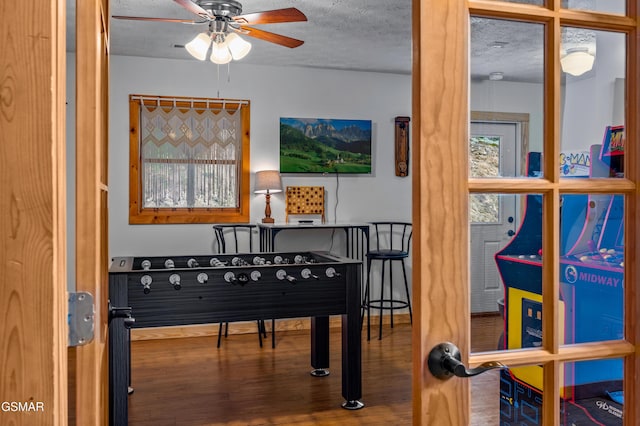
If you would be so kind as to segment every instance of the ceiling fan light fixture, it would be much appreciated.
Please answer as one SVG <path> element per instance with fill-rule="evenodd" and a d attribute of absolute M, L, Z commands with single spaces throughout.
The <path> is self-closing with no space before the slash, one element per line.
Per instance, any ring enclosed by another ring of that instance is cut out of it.
<path fill-rule="evenodd" d="M 592 69 L 595 59 L 594 55 L 590 54 L 587 48 L 572 48 L 567 50 L 567 54 L 560 60 L 563 72 L 570 74 L 574 76 L 579 76 Z"/>
<path fill-rule="evenodd" d="M 228 44 L 228 48 L 234 60 L 239 60 L 245 57 L 250 51 L 252 47 L 251 43 L 245 40 L 235 33 L 231 33 L 226 36 L 226 43 Z"/>
<path fill-rule="evenodd" d="M 210 57 L 211 62 L 218 64 L 226 64 L 230 62 L 233 58 L 228 46 L 228 44 L 225 40 L 224 42 L 218 43 L 214 42 L 212 45 L 212 49 Z"/>
<path fill-rule="evenodd" d="M 199 60 L 204 61 L 206 58 L 209 47 L 211 43 L 211 38 L 207 32 L 203 32 L 198 34 L 195 38 L 185 45 L 185 49 L 194 57 Z"/>
<path fill-rule="evenodd" d="M 279 24 L 291 22 L 307 22 L 307 16 L 295 7 L 270 10 L 242 15 L 242 4 L 237 0 L 173 0 L 188 11 L 198 17 L 190 19 L 145 17 L 139 16 L 123 16 L 113 15 L 112 19 L 124 19 L 137 21 L 164 22 L 191 24 L 203 24 L 208 23 L 208 31 L 200 34 L 184 46 L 189 53 L 197 59 L 202 61 L 206 59 L 209 47 L 223 41 L 227 36 L 233 43 L 226 45 L 228 52 L 221 50 L 211 54 L 210 59 L 216 63 L 227 63 L 234 59 L 239 60 L 248 54 L 251 49 L 251 44 L 233 33 L 238 30 L 243 35 L 290 48 L 295 48 L 302 45 L 305 41 L 253 28 L 248 25 Z"/>

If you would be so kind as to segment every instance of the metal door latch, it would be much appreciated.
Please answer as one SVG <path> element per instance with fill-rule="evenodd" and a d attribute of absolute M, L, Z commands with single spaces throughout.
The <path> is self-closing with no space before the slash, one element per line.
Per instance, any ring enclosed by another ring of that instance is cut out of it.
<path fill-rule="evenodd" d="M 94 337 L 94 300 L 92 294 L 85 292 L 77 292 L 73 293 L 69 293 L 68 304 L 68 325 L 69 329 L 68 338 L 68 345 L 72 347 L 85 345 L 92 341 Z"/>

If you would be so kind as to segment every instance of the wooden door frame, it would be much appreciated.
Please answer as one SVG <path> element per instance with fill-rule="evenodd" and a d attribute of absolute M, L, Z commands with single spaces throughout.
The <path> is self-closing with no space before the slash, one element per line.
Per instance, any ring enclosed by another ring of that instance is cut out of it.
<path fill-rule="evenodd" d="M 0 15 L 0 47 L 0 127 L 3 133 L 0 148 L 0 211 L 4 217 L 0 221 L 0 262 L 4 275 L 0 282 L 0 353 L 2 402 L 40 403 L 42 408 L 31 412 L 0 410 L 0 424 L 56 425 L 67 424 L 67 368 L 66 217 L 66 152 L 65 129 L 66 65 L 65 49 L 66 13 L 64 0 L 48 2 L 26 2 L 17 7 L 3 6 Z"/>
<path fill-rule="evenodd" d="M 78 0 L 76 4 L 76 212 L 76 291 L 90 292 L 93 296 L 95 305 L 94 338 L 89 344 L 75 348 L 75 421 L 77 425 L 107 425 L 109 419 L 108 382 L 108 285 L 107 281 L 108 261 L 107 169 L 108 143 L 108 58 L 109 10 L 108 0 Z"/>
<path fill-rule="evenodd" d="M 631 285 L 625 285 L 625 340 L 604 344 L 561 345 L 559 338 L 559 246 L 559 206 L 561 193 L 623 193 L 626 198 L 625 227 L 626 266 L 624 283 L 636 283 L 640 259 L 634 255 L 640 241 L 637 225 L 640 219 L 638 178 L 639 150 L 633 142 L 625 144 L 626 179 L 601 179 L 561 180 L 559 175 L 560 95 L 560 24 L 577 25 L 584 23 L 594 27 L 628 32 L 626 141 L 639 141 L 638 108 L 640 93 L 637 82 L 640 62 L 638 55 L 638 22 L 626 17 L 607 17 L 587 11 L 560 11 L 560 0 L 549 0 L 546 7 L 485 1 L 445 2 L 434 0 L 413 0 L 413 102 L 414 166 L 413 183 L 414 256 L 414 294 L 415 316 L 413 335 L 413 424 L 469 424 L 469 381 L 455 378 L 444 382 L 433 378 L 425 366 L 430 348 L 441 342 L 450 340 L 460 347 L 464 363 L 472 366 L 490 360 L 497 360 L 511 366 L 540 363 L 544 367 L 543 386 L 553 396 L 559 387 L 559 372 L 562 363 L 596 358 L 621 357 L 625 358 L 624 385 L 625 399 L 636 401 L 636 388 L 640 385 L 638 348 L 640 331 L 635 319 L 639 317 L 640 293 Z M 469 90 L 468 61 L 469 19 L 471 13 L 491 17 L 531 20 L 549 24 L 545 40 L 549 55 L 545 61 L 544 140 L 544 177 L 540 179 L 469 180 L 467 174 L 468 108 Z M 468 272 L 468 224 L 467 199 L 469 192 L 541 193 L 544 199 L 543 224 L 545 262 L 543 266 L 543 343 L 540 349 L 526 351 L 507 351 L 469 355 L 469 305 L 467 292 Z M 543 400 L 543 421 L 547 424 L 558 423 L 560 408 L 559 398 L 550 397 Z M 640 417 L 638 405 L 626 404 L 624 425 L 634 425 Z M 629 0 L 628 16 L 638 16 L 640 0 Z"/>

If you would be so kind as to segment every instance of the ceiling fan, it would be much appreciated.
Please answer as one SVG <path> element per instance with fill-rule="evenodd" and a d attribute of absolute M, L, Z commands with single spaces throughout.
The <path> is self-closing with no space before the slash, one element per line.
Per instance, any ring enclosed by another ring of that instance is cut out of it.
<path fill-rule="evenodd" d="M 211 45 L 211 61 L 218 64 L 229 63 L 231 59 L 238 60 L 245 56 L 249 52 L 251 45 L 237 35 L 241 34 L 287 47 L 293 48 L 303 45 L 304 41 L 248 26 L 253 25 L 307 21 L 307 17 L 301 11 L 294 7 L 246 14 L 242 15 L 242 4 L 234 0 L 173 0 L 178 4 L 199 17 L 199 19 L 154 18 L 150 17 L 122 16 L 111 16 L 115 19 L 148 21 L 169 22 L 189 24 L 209 24 L 208 31 L 199 34 L 190 42 L 184 45 L 188 52 L 198 59 L 204 60 Z"/>

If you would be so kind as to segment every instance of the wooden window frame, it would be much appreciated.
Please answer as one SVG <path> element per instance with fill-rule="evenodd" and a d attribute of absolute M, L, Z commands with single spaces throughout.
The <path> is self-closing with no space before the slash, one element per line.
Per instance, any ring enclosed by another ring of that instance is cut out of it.
<path fill-rule="evenodd" d="M 129 100 L 130 125 L 129 224 L 184 224 L 207 223 L 248 223 L 250 218 L 250 101 L 240 100 L 152 96 L 143 95 L 130 95 Z M 240 108 L 241 120 L 241 153 L 239 169 L 239 206 L 234 208 L 144 208 L 141 200 L 142 188 L 142 181 L 140 147 L 140 131 L 139 133 L 141 99 L 153 99 L 156 104 L 162 107 L 209 108 L 223 107 L 234 108 Z"/>

